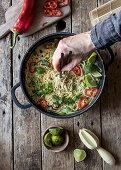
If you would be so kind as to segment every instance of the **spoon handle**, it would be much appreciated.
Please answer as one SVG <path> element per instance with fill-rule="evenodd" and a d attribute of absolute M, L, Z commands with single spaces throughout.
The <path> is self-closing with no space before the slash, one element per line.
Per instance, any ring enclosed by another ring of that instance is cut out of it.
<path fill-rule="evenodd" d="M 105 162 L 106 162 L 111 165 L 114 165 L 115 164 L 115 160 L 112 154 L 107 151 L 104 149 L 100 147 L 96 149 Z"/>

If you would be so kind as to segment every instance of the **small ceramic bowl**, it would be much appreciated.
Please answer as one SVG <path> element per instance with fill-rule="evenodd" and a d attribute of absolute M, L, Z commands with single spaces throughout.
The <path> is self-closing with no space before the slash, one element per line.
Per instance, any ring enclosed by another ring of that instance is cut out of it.
<path fill-rule="evenodd" d="M 67 131 L 67 129 L 66 131 L 63 127 L 59 127 L 55 126 L 53 127 L 49 127 L 44 131 L 43 140 L 44 145 L 49 151 L 56 152 L 60 152 L 64 150 L 68 145 L 69 141 L 69 135 Z M 49 147 L 45 145 L 44 141 L 44 137 L 46 134 L 47 133 L 48 133 L 50 128 L 63 128 L 63 134 L 62 132 L 63 139 L 63 143 L 59 146 L 55 146 Z"/>

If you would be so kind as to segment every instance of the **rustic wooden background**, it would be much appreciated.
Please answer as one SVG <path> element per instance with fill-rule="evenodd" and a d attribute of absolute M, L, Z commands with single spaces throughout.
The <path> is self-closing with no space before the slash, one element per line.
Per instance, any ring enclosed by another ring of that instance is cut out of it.
<path fill-rule="evenodd" d="M 9 34 L 0 41 L 0 170 L 75 170 L 80 170 L 78 169 L 87 170 L 117 170 L 121 169 L 121 106 L 121 74 L 121 43 L 114 44 L 113 48 L 115 55 L 115 61 L 110 67 L 107 73 L 105 87 L 101 98 L 89 111 L 82 115 L 71 119 L 62 120 L 50 118 L 41 114 L 33 108 L 25 110 L 20 109 L 12 102 L 10 92 L 12 86 L 19 81 L 19 68 L 24 54 L 28 47 L 40 37 L 44 35 L 58 31 L 56 27 L 57 23 L 27 38 L 18 38 L 16 46 L 12 52 L 9 48 L 13 41 L 13 37 L 12 33 Z M 88 14 L 91 10 L 107 1 L 108 0 L 71 0 L 71 6 L 72 10 L 71 15 L 64 19 L 66 23 L 66 27 L 63 31 L 78 33 L 90 30 L 91 26 Z M 45 129 L 51 125 L 59 125 L 65 127 L 70 133 L 70 143 L 67 149 L 60 153 L 52 153 L 46 150 L 42 142 L 42 135 Z M 79 129 L 84 127 L 88 128 L 96 133 L 99 137 L 101 141 L 101 145 L 112 153 L 116 159 L 116 166 L 110 166 L 103 162 L 96 151 L 91 151 L 84 147 L 78 136 Z M 0 0 L 0 22 L 2 25 L 5 21 L 4 15 L 6 10 L 18 0 Z M 88 154 L 84 162 L 78 163 L 74 161 L 73 154 L 73 150 L 76 148 L 84 148 Z M 21 89 L 17 90 L 17 96 L 22 103 L 26 102 L 23 96 Z"/>

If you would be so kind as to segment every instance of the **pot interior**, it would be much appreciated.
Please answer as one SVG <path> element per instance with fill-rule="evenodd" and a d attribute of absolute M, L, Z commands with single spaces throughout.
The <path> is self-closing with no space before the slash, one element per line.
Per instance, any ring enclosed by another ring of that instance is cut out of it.
<path fill-rule="evenodd" d="M 80 109 L 76 111 L 71 114 L 66 115 L 62 115 L 54 113 L 51 113 L 47 112 L 41 108 L 41 106 L 37 107 L 39 106 L 35 105 L 30 96 L 29 96 L 25 86 L 25 70 L 27 62 L 30 56 L 35 49 L 40 45 L 50 40 L 53 40 L 54 38 L 61 39 L 69 36 L 73 36 L 75 34 L 67 33 L 54 33 L 56 34 L 51 34 L 39 39 L 40 40 L 38 40 L 29 48 L 24 57 L 21 64 L 20 73 L 20 77 L 21 87 L 24 94 L 29 103 L 31 103 L 36 109 L 42 113 L 52 117 L 61 118 L 68 118 L 76 116 L 81 114 L 88 110 L 93 104 L 97 101 L 101 94 L 104 86 L 105 78 L 105 71 L 103 62 L 102 58 L 98 55 L 97 60 L 98 64 L 102 71 L 102 75 L 103 75 L 100 81 L 100 84 L 99 89 L 97 94 L 94 98 L 93 101 L 86 106 L 82 109 Z"/>

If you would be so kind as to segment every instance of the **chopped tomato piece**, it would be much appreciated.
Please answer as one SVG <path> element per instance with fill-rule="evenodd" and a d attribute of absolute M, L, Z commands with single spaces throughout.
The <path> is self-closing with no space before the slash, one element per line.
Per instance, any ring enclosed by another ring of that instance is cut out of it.
<path fill-rule="evenodd" d="M 31 62 L 29 65 L 29 69 L 30 73 L 34 73 L 36 71 L 36 67 L 34 67 L 38 64 L 35 62 Z"/>
<path fill-rule="evenodd" d="M 85 107 L 88 103 L 88 99 L 84 97 L 84 99 L 83 97 L 80 101 L 79 99 L 78 106 L 80 108 L 81 108 Z"/>
<path fill-rule="evenodd" d="M 88 96 L 96 96 L 97 92 L 98 94 L 98 89 L 96 88 L 92 88 L 90 89 L 86 89 L 85 91 L 85 95 Z"/>
<path fill-rule="evenodd" d="M 47 100 L 46 102 L 45 98 L 41 98 L 37 101 L 37 105 L 41 105 L 42 109 L 43 108 L 47 107 Z"/>

